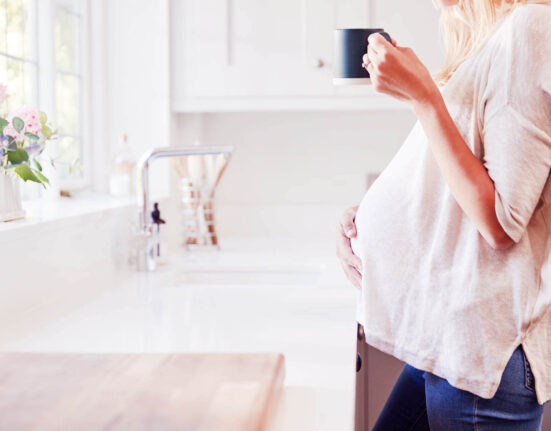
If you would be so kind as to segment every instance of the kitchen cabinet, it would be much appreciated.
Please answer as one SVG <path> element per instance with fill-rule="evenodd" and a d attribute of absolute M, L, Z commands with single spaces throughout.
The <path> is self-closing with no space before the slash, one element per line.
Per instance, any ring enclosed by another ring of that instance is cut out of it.
<path fill-rule="evenodd" d="M 174 111 L 185 112 L 248 110 L 337 109 L 395 108 L 405 105 L 386 96 L 377 94 L 369 86 L 335 87 L 332 83 L 333 29 L 344 27 L 378 27 L 385 23 L 389 24 L 387 30 L 400 36 L 405 41 L 414 41 L 420 45 L 432 64 L 437 63 L 431 44 L 438 38 L 437 14 L 429 0 L 420 5 L 405 0 L 396 1 L 340 0 L 280 0 L 276 1 L 240 0 L 171 0 L 171 32 L 172 106 Z"/>
<path fill-rule="evenodd" d="M 366 343 L 362 326 L 358 323 L 357 332 L 357 354 L 356 373 L 355 396 L 355 431 L 364 431 L 371 430 L 374 426 L 393 388 L 396 381 L 404 366 L 403 362 L 371 346 Z"/>

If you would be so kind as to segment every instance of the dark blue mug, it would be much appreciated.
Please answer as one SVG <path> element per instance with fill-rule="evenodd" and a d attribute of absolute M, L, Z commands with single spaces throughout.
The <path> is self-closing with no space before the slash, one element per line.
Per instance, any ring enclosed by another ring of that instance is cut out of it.
<path fill-rule="evenodd" d="M 379 33 L 383 35 L 387 41 L 391 42 L 390 36 L 381 28 L 361 29 L 355 28 L 337 29 L 334 32 L 334 74 L 333 83 L 336 85 L 367 85 L 371 84 L 370 76 L 367 70 L 362 66 L 363 60 L 363 55 L 367 52 L 368 38 L 372 33 Z"/>

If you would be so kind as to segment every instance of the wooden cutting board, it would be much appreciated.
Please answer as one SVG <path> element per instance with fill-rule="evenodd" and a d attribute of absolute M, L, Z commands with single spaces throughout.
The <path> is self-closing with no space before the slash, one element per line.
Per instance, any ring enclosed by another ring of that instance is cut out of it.
<path fill-rule="evenodd" d="M 0 430 L 68 430 L 152 430 L 156 431 L 173 430 L 217 430 L 232 431 L 262 430 L 269 423 L 280 393 L 284 377 L 284 356 L 279 354 L 78 354 L 0 353 Z"/>

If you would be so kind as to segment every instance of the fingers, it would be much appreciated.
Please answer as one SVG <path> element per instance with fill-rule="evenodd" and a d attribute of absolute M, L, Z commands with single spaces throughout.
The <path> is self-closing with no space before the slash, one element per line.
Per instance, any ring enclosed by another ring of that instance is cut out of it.
<path fill-rule="evenodd" d="M 369 44 L 368 48 L 367 57 L 368 55 L 368 60 L 366 68 L 370 65 L 377 66 L 386 59 L 387 53 L 386 49 L 377 51 L 370 46 Z"/>
<path fill-rule="evenodd" d="M 355 255 L 351 247 L 350 237 L 357 235 L 354 220 L 359 207 L 360 206 L 354 206 L 344 211 L 339 220 L 336 239 L 337 247 L 336 254 L 343 268 L 345 274 L 348 279 L 356 288 L 361 289 L 362 271 L 362 262 L 360 258 Z"/>
<path fill-rule="evenodd" d="M 349 265 L 355 269 L 360 275 L 363 273 L 362 266 L 362 261 L 356 255 L 352 254 L 349 256 L 348 257 L 348 261 Z"/>
<path fill-rule="evenodd" d="M 363 55 L 362 62 L 362 67 L 366 70 L 370 62 L 368 54 L 367 53 Z"/>
<path fill-rule="evenodd" d="M 348 219 L 342 226 L 343 230 L 343 233 L 349 238 L 355 237 L 357 233 L 355 224 L 352 217 L 352 219 Z"/>
<path fill-rule="evenodd" d="M 342 261 L 348 264 L 349 258 L 349 254 L 353 254 L 351 248 L 350 239 L 345 236 L 342 232 L 337 234 L 337 257 Z"/>
<path fill-rule="evenodd" d="M 363 272 L 361 259 L 355 255 L 351 247 L 350 239 L 342 234 L 337 237 L 337 250 L 336 254 L 341 263 L 354 268 L 360 273 Z"/>
<path fill-rule="evenodd" d="M 368 38 L 368 47 L 372 47 L 374 51 L 378 52 L 392 46 L 392 44 L 387 41 L 380 33 L 372 33 Z"/>
<path fill-rule="evenodd" d="M 368 41 L 367 53 L 363 57 L 362 61 L 362 65 L 365 69 L 369 71 L 368 68 L 369 64 L 377 61 L 378 54 L 388 48 L 389 45 L 397 48 L 397 41 L 391 36 L 391 45 L 380 33 L 375 33 L 369 36 Z"/>
<path fill-rule="evenodd" d="M 346 237 L 342 237 L 340 244 L 338 244 L 338 252 L 337 254 L 340 261 L 348 266 L 352 267 L 356 270 L 361 274 L 362 272 L 362 264 L 361 260 L 353 252 L 350 245 L 350 241 Z"/>
<path fill-rule="evenodd" d="M 368 41 L 368 46 L 367 53 L 369 61 L 368 62 L 364 61 L 366 64 L 365 69 L 371 63 L 378 65 L 382 61 L 386 59 L 390 49 L 394 49 L 394 45 L 395 41 L 393 43 L 389 43 L 380 33 L 374 33 L 369 36 Z"/>
<path fill-rule="evenodd" d="M 351 281 L 355 288 L 356 288 L 359 290 L 361 290 L 362 286 L 361 276 L 358 276 L 360 275 L 356 273 L 352 273 L 349 278 L 350 282 Z"/>
<path fill-rule="evenodd" d="M 345 274 L 348 279 L 357 289 L 361 290 L 362 284 L 362 278 L 360 273 L 353 268 L 349 267 L 348 267 L 346 268 L 345 269 Z"/>
<path fill-rule="evenodd" d="M 356 227 L 354 222 L 358 207 L 359 206 L 354 206 L 344 211 L 340 218 L 340 225 L 343 233 L 349 238 L 351 238 L 356 235 L 357 231 L 356 232 Z"/>
<path fill-rule="evenodd" d="M 369 72 L 370 76 L 372 79 L 375 78 L 374 67 L 374 65 L 371 61 L 366 68 L 367 71 Z"/>

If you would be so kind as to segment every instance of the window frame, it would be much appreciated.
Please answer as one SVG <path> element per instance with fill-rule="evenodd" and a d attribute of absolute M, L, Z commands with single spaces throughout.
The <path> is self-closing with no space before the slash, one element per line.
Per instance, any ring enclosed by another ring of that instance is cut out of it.
<path fill-rule="evenodd" d="M 89 10 L 89 0 L 80 0 L 79 18 L 80 22 L 79 34 L 80 38 L 78 47 L 79 53 L 78 59 L 79 63 L 80 88 L 80 141 L 81 164 L 83 171 L 81 177 L 60 179 L 60 185 L 64 190 L 75 191 L 86 188 L 91 185 L 92 181 L 92 168 L 93 170 L 90 126 L 91 122 L 90 107 L 89 57 L 90 44 L 89 39 L 90 35 L 89 30 L 90 26 L 89 19 L 90 15 Z M 57 118 L 56 91 L 56 87 L 57 73 L 61 70 L 57 68 L 55 54 L 55 22 L 58 5 L 55 0 L 47 0 L 52 20 L 50 28 L 51 45 L 53 49 L 50 57 L 53 86 L 53 110 L 50 112 L 55 112 Z M 66 73 L 67 71 L 60 72 Z"/>

